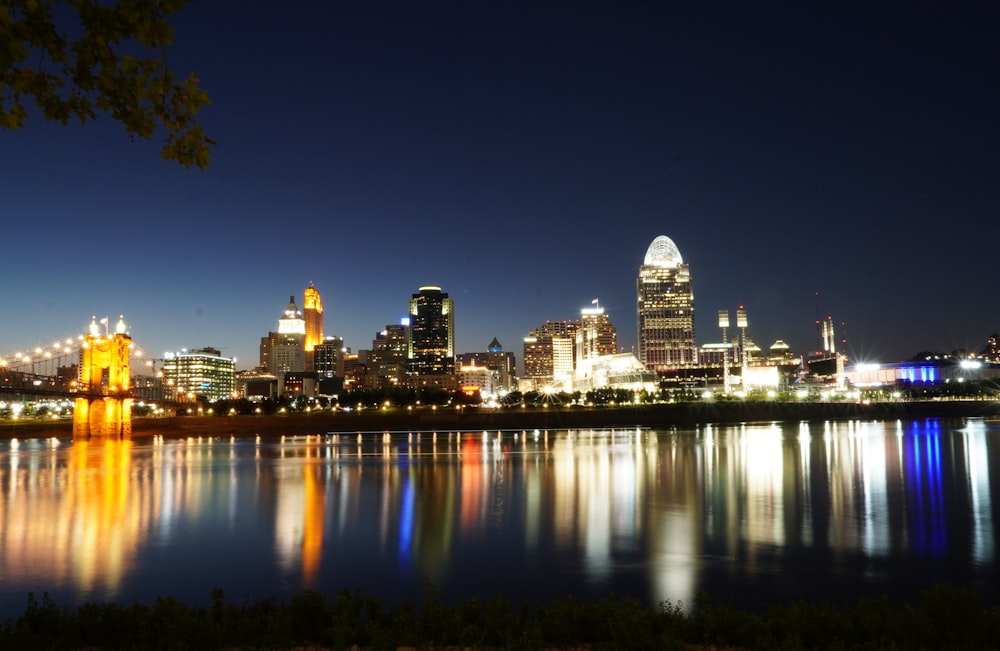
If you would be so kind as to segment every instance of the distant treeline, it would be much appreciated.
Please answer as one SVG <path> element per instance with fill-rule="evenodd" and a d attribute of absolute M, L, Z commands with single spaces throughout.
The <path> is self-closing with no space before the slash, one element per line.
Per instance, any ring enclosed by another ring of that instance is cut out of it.
<path fill-rule="evenodd" d="M 445 604 L 434 586 L 428 586 L 423 603 L 383 610 L 378 599 L 348 589 L 329 599 L 315 590 L 299 593 L 286 604 L 271 598 L 238 605 L 227 603 L 221 590 L 213 590 L 209 607 L 188 607 L 169 597 L 158 598 L 153 604 L 88 603 L 74 608 L 57 607 L 45 594 L 40 600 L 30 594 L 25 612 L 0 627 L 0 649 L 320 649 L 387 649 L 410 648 L 537 649 L 568 648 L 656 650 L 707 648 L 754 649 L 1000 649 L 1000 609 L 983 606 L 974 591 L 945 585 L 928 590 L 913 604 L 893 606 L 886 600 L 860 600 L 855 606 L 837 607 L 800 603 L 749 611 L 714 602 L 700 594 L 690 609 L 667 601 L 652 609 L 628 598 L 581 603 L 568 598 L 545 604 L 515 603 L 502 598 L 485 601 L 473 599 L 454 605 Z"/>

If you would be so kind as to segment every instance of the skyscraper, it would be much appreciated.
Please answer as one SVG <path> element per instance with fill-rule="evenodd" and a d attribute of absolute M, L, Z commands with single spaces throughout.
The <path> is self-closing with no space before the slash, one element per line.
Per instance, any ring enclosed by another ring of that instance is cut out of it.
<path fill-rule="evenodd" d="M 555 384 L 564 385 L 572 379 L 575 358 L 576 336 L 581 325 L 579 321 L 548 321 L 544 324 L 531 330 L 523 343 L 523 353 L 525 380 L 536 389 Z"/>
<path fill-rule="evenodd" d="M 410 324 L 407 334 L 407 372 L 411 375 L 449 375 L 454 373 L 455 354 L 454 349 L 455 332 L 453 300 L 437 286 L 424 286 L 419 288 L 419 293 L 412 295 L 409 305 Z"/>
<path fill-rule="evenodd" d="M 304 292 L 304 304 L 303 313 L 305 324 L 304 348 L 306 361 L 306 370 L 310 371 L 314 370 L 313 352 L 316 346 L 323 342 L 323 308 L 319 292 L 315 288 L 311 281 L 309 285 Z"/>
<path fill-rule="evenodd" d="M 576 352 L 577 360 L 584 360 L 617 353 L 617 331 L 604 309 L 598 305 L 597 298 L 593 301 L 594 307 L 581 309 L 580 326 L 576 333 Z"/>
<path fill-rule="evenodd" d="M 305 319 L 295 303 L 293 294 L 278 321 L 278 331 L 269 333 L 268 337 L 261 339 L 260 352 L 260 365 L 269 372 L 280 377 L 287 372 L 300 372 L 305 370 L 305 355 L 304 351 L 305 327 Z"/>
<path fill-rule="evenodd" d="M 342 337 L 330 336 L 325 336 L 322 342 L 316 345 L 313 351 L 313 370 L 320 378 L 343 377 L 343 351 L 344 345 Z"/>
<path fill-rule="evenodd" d="M 306 331 L 306 324 L 304 316 L 295 303 L 294 295 L 290 295 L 288 304 L 279 319 L 278 334 L 289 334 L 300 335 L 304 338 Z"/>
<path fill-rule="evenodd" d="M 668 236 L 660 235 L 654 239 L 647 249 L 637 280 L 637 315 L 639 359 L 647 368 L 659 372 L 681 367 L 691 366 L 697 363 L 697 351 L 694 329 L 694 300 L 689 265 L 684 263 L 678 248 Z"/>
<path fill-rule="evenodd" d="M 382 388 L 388 388 L 400 385 L 405 377 L 407 365 L 407 354 L 408 326 L 404 324 L 388 324 L 383 331 L 376 334 L 369 356 L 369 364 L 368 375 L 375 387 Z"/>
<path fill-rule="evenodd" d="M 495 388 L 499 391 L 510 391 L 516 389 L 516 360 L 513 352 L 504 352 L 502 346 L 495 336 L 488 346 L 486 352 L 476 352 L 462 353 L 458 355 L 457 365 L 461 367 L 473 365 L 486 368 L 495 373 Z"/>

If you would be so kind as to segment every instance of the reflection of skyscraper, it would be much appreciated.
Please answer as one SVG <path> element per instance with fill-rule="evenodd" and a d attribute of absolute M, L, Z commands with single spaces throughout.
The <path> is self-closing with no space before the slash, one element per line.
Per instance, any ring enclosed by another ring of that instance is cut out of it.
<path fill-rule="evenodd" d="M 448 375 L 454 373 L 454 309 L 453 300 L 437 286 L 425 286 L 420 288 L 418 294 L 413 294 L 409 304 L 410 326 L 408 331 L 407 370 L 411 375 Z"/>
<path fill-rule="evenodd" d="M 659 372 L 674 368 L 697 364 L 697 348 L 695 344 L 694 321 L 694 302 L 689 265 L 684 263 L 678 248 L 670 238 L 662 235 L 655 238 L 648 248 L 637 279 L 637 315 L 639 360 L 650 369 Z"/>
<path fill-rule="evenodd" d="M 305 290 L 303 315 L 305 323 L 305 329 L 304 348 L 306 360 L 306 370 L 314 370 L 313 353 L 316 346 L 323 342 L 323 308 L 319 293 L 311 281 L 309 285 Z"/>

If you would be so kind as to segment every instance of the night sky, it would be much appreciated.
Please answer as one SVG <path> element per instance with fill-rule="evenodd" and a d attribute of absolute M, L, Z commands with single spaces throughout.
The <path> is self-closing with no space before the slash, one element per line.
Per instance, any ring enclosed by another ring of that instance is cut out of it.
<path fill-rule="evenodd" d="M 131 139 L 110 117 L 88 125 L 46 124 L 35 111 L 20 132 L 0 132 L 3 268 L 0 354 L 41 345 L 84 331 L 91 317 L 124 314 L 136 343 L 151 354 L 212 345 L 246 369 L 257 365 L 259 339 L 275 328 L 290 294 L 302 305 L 303 290 L 311 280 L 323 296 L 326 334 L 342 336 L 351 349 L 369 348 L 376 333 L 406 314 L 408 298 L 422 285 L 438 285 L 455 300 L 457 352 L 483 351 L 494 336 L 521 361 L 523 336 L 547 320 L 573 319 L 596 298 L 610 315 L 625 351 L 635 346 L 635 280 L 648 244 L 661 233 L 674 240 L 692 271 L 698 344 L 718 341 L 717 311 L 746 305 L 752 339 L 764 349 L 780 338 L 802 353 L 818 346 L 816 317 L 833 316 L 853 360 L 897 361 L 921 351 L 981 350 L 989 333 L 1000 331 L 997 248 L 1000 243 L 1000 14 L 993 3 L 846 3 L 489 2 L 392 2 L 266 3 L 202 0 L 175 17 L 176 37 L 167 60 L 180 73 L 197 72 L 214 103 L 201 112 L 203 127 L 218 143 L 210 170 L 187 169 L 158 158 L 160 143 Z"/>

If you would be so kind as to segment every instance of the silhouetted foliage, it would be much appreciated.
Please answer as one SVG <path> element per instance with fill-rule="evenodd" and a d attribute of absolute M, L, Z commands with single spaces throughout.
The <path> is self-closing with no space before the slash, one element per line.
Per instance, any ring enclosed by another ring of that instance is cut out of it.
<path fill-rule="evenodd" d="M 515 603 L 501 597 L 485 602 L 475 598 L 450 606 L 436 587 L 427 583 L 422 606 L 404 604 L 384 612 L 378 599 L 345 589 L 332 600 L 311 589 L 297 594 L 285 605 L 271 598 L 239 605 L 226 604 L 222 590 L 213 589 L 209 608 L 186 607 L 171 597 L 158 598 L 153 605 L 85 604 L 76 608 L 58 608 L 46 593 L 40 601 L 32 594 L 22 615 L 0 626 L 0 649 L 154 648 L 173 649 L 287 648 L 316 645 L 326 648 L 438 648 L 455 644 L 463 648 L 522 649 L 587 645 L 603 649 L 685 649 L 709 646 L 754 649 L 997 649 L 1000 638 L 1000 609 L 984 607 L 972 590 L 941 585 L 923 593 L 916 605 L 891 606 L 886 600 L 860 600 L 856 606 L 839 607 L 802 603 L 743 610 L 713 602 L 702 592 L 688 613 L 682 603 L 662 602 L 656 609 L 644 606 L 634 599 L 606 599 L 582 603 L 566 597 L 547 604 Z"/>
<path fill-rule="evenodd" d="M 101 111 L 123 124 L 128 133 L 148 140 L 160 130 L 167 135 L 160 156 L 187 166 L 208 167 L 210 158 L 209 146 L 216 144 L 205 135 L 195 118 L 199 110 L 210 102 L 195 73 L 182 80 L 166 63 L 166 48 L 173 43 L 173 29 L 167 19 L 191 0 L 142 0 L 109 2 L 101 0 L 6 0 L 0 7 L 0 110 L 0 127 L 15 130 L 22 128 L 30 113 L 25 101 L 30 97 L 44 119 L 65 124 L 71 119 L 93 122 Z"/>

